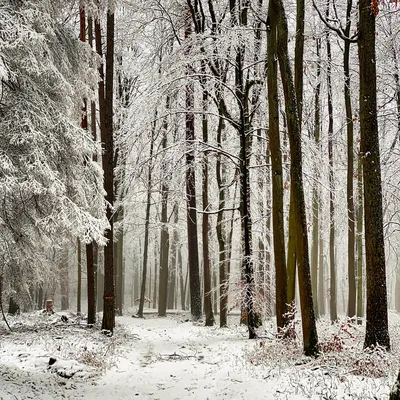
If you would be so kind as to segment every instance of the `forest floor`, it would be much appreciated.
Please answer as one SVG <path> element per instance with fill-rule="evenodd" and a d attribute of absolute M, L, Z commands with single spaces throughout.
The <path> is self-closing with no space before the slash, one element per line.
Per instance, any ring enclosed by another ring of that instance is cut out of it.
<path fill-rule="evenodd" d="M 8 318 L 12 332 L 7 331 L 4 321 L 0 323 L 0 400 L 31 399 L 108 399 L 112 400 L 149 399 L 251 399 L 387 399 L 398 370 L 400 358 L 400 314 L 389 312 L 392 352 L 387 353 L 381 347 L 365 353 L 362 348 L 365 325 L 354 325 L 344 320 L 335 325 L 324 319 L 317 322 L 322 351 L 320 358 L 312 359 L 302 356 L 301 332 L 291 341 L 276 339 L 273 320 L 259 330 L 260 339 L 248 341 L 246 327 L 238 324 L 238 316 L 230 317 L 230 328 L 206 327 L 190 322 L 188 314 L 171 313 L 165 318 L 159 318 L 154 314 L 147 314 L 145 320 L 130 316 L 117 317 L 116 328 L 112 338 L 102 334 L 99 327 L 86 328 L 82 320 L 70 313 L 57 313 L 49 315 L 38 312 Z M 67 321 L 61 319 L 62 315 L 68 316 Z M 296 322 L 296 329 L 300 330 L 300 323 Z"/>

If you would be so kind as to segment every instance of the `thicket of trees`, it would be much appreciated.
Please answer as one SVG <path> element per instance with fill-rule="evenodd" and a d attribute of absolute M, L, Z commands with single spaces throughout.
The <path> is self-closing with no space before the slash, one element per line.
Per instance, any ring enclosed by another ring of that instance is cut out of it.
<path fill-rule="evenodd" d="M 77 299 L 77 312 L 88 311 L 88 324 L 95 323 L 96 311 L 103 311 L 102 329 L 113 332 L 116 311 L 120 315 L 130 306 L 142 318 L 146 307 L 155 308 L 161 317 L 170 309 L 191 310 L 192 318 L 213 326 L 218 313 L 220 327 L 228 326 L 227 314 L 236 308 L 253 339 L 262 320 L 275 316 L 278 333 L 288 336 L 295 303 L 300 305 L 304 351 L 308 355 L 318 355 L 317 319 L 328 313 L 334 323 L 342 313 L 360 323 L 366 318 L 365 348 L 378 344 L 389 349 L 388 306 L 400 310 L 400 272 L 398 262 L 398 181 L 400 134 L 400 12 L 394 2 L 363 1 L 340 3 L 334 0 L 290 3 L 283 1 L 122 0 L 114 3 L 93 1 L 55 2 L 50 0 L 37 3 L 13 2 L 0 6 L 0 74 L 2 85 L 0 108 L 1 150 L 1 285 L 3 301 L 9 302 L 10 312 L 42 306 L 46 298 L 53 298 L 64 308 L 75 308 L 68 299 Z"/>

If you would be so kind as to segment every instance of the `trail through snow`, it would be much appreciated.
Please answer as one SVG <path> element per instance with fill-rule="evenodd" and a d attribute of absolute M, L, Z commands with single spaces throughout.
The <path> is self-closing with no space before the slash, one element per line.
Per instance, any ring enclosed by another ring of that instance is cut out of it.
<path fill-rule="evenodd" d="M 366 359 L 367 367 L 376 368 L 376 374 L 381 376 L 364 376 L 355 370 L 351 371 L 347 365 L 359 367 L 359 360 L 348 362 L 349 355 L 338 353 L 323 354 L 318 360 L 307 359 L 301 355 L 301 346 L 277 341 L 271 330 L 263 340 L 248 341 L 246 327 L 233 323 L 231 328 L 207 327 L 193 324 L 185 314 L 174 314 L 162 319 L 148 314 L 144 320 L 128 316 L 118 317 L 115 333 L 111 338 L 103 335 L 98 329 L 87 329 L 78 324 L 61 322 L 59 316 L 46 317 L 38 313 L 16 317 L 11 321 L 13 333 L 1 332 L 0 363 L 0 400 L 31 399 L 85 399 L 89 400 L 104 399 L 116 400 L 143 399 L 161 400 L 188 399 L 265 399 L 386 399 L 397 369 L 396 355 L 373 355 L 373 364 L 369 365 L 370 358 Z M 359 354 L 355 339 L 351 337 L 355 349 L 352 354 Z M 54 364 L 49 365 L 50 357 L 55 359 Z M 326 325 L 330 335 L 333 329 Z"/>

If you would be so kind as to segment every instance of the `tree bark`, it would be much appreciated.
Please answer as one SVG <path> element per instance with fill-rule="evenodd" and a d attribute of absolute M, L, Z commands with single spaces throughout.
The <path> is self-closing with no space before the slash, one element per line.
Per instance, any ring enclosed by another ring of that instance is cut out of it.
<path fill-rule="evenodd" d="M 296 227 L 296 253 L 298 261 L 299 285 L 301 312 L 302 316 L 303 342 L 304 354 L 312 356 L 318 355 L 318 338 L 313 303 L 311 283 L 309 255 L 308 250 L 307 227 L 303 184 L 302 167 L 301 135 L 298 117 L 298 113 L 293 78 L 288 53 L 288 32 L 287 21 L 282 0 L 271 0 L 274 7 L 275 14 L 278 18 L 278 57 L 285 100 L 285 106 L 288 125 L 291 159 L 291 182 L 294 198 L 293 204 Z"/>
<path fill-rule="evenodd" d="M 152 165 L 154 145 L 155 130 L 156 128 L 155 126 L 157 118 L 157 112 L 155 112 L 155 116 L 152 128 L 151 129 L 150 147 L 149 158 L 148 172 L 147 181 L 147 197 L 146 201 L 145 222 L 145 231 L 143 249 L 142 280 L 141 284 L 139 306 L 137 314 L 139 318 L 144 318 L 144 306 L 145 300 L 146 284 L 148 264 L 149 231 L 150 217 L 151 202 L 152 180 L 152 173 L 153 165 Z"/>
<path fill-rule="evenodd" d="M 178 224 L 179 218 L 178 203 L 175 203 L 173 212 L 174 216 L 174 223 L 172 237 L 171 248 L 170 253 L 171 251 L 171 276 L 169 281 L 168 296 L 168 309 L 176 309 L 176 305 L 175 305 L 177 297 L 176 290 L 176 279 L 178 275 L 177 272 L 177 250 L 179 239 Z"/>
<path fill-rule="evenodd" d="M 312 233 L 312 242 L 311 267 L 312 287 L 315 311 L 316 316 L 319 316 L 318 282 L 318 254 L 321 249 L 319 249 L 319 238 L 320 234 L 319 229 L 320 221 L 319 223 L 320 198 L 318 184 L 319 177 L 318 164 L 319 157 L 315 157 L 314 166 L 314 179 L 312 197 L 313 224 Z M 320 38 L 316 38 L 316 51 L 318 59 L 317 66 L 317 86 L 315 92 L 314 126 L 314 132 L 315 150 L 316 154 L 320 154 L 320 133 L 321 129 L 320 114 L 320 90 L 321 86 L 320 77 L 321 73 Z"/>
<path fill-rule="evenodd" d="M 102 330 L 113 332 L 115 324 L 115 298 L 114 275 L 113 228 L 114 181 L 114 152 L 113 129 L 113 98 L 114 76 L 114 13 L 108 10 L 107 15 L 107 42 L 106 65 L 106 76 L 104 122 L 104 129 L 101 129 L 101 137 L 104 148 L 104 152 L 102 158 L 104 174 L 104 188 L 106 192 L 106 200 L 108 204 L 106 214 L 111 227 L 105 231 L 105 236 L 108 241 L 104 249 L 104 292 Z"/>
<path fill-rule="evenodd" d="M 356 290 L 355 267 L 355 223 L 354 200 L 354 190 L 353 186 L 354 172 L 354 135 L 351 99 L 350 83 L 350 66 L 349 62 L 350 54 L 350 41 L 346 40 L 344 44 L 344 74 L 345 78 L 344 91 L 346 114 L 347 140 L 347 151 L 348 155 L 347 170 L 347 193 L 348 227 L 348 283 L 349 287 L 348 292 L 348 301 L 347 316 L 352 319 L 356 314 Z M 347 0 L 346 26 L 344 33 L 346 37 L 350 37 L 351 22 L 352 0 Z"/>
<path fill-rule="evenodd" d="M 269 23 L 267 39 L 268 74 L 267 75 L 268 97 L 269 123 L 269 141 L 271 160 L 272 195 L 273 233 L 274 257 L 275 262 L 276 308 L 276 315 L 278 331 L 285 327 L 287 322 L 286 318 L 287 308 L 287 278 L 285 249 L 283 209 L 283 177 L 281 148 L 279 128 L 278 87 L 277 39 L 277 30 L 276 17 L 272 10 L 272 0 L 270 0 L 270 14 L 268 18 Z"/>
<path fill-rule="evenodd" d="M 356 241 L 357 249 L 357 323 L 360 324 L 362 323 L 362 318 L 364 315 L 363 286 L 363 245 L 362 241 L 363 227 L 363 198 L 362 159 L 360 155 L 358 158 L 358 169 L 357 192 L 357 243 Z M 399 287 L 399 292 L 396 291 L 396 295 L 399 293 L 400 295 L 400 284 Z M 400 306 L 399 309 L 400 312 Z"/>
<path fill-rule="evenodd" d="M 82 282 L 82 260 L 81 243 L 79 239 L 77 239 L 77 268 L 78 266 L 77 273 L 77 314 L 80 315 L 81 313 L 81 302 Z"/>
<path fill-rule="evenodd" d="M 329 170 L 329 178 L 330 198 L 329 207 L 330 225 L 329 248 L 330 270 L 330 316 L 332 323 L 338 320 L 337 311 L 337 300 L 336 277 L 335 250 L 335 208 L 334 204 L 335 194 L 333 152 L 333 108 L 332 91 L 331 76 L 332 58 L 330 38 L 330 33 L 327 29 L 326 36 L 327 58 L 327 65 L 328 107 L 328 148 Z M 326 17 L 329 18 L 329 10 L 330 2 L 328 1 L 326 11 Z"/>
<path fill-rule="evenodd" d="M 68 250 L 69 249 L 65 248 L 61 250 L 60 268 L 59 266 L 60 272 L 60 277 L 61 297 L 61 310 L 69 310 L 69 275 Z"/>
<path fill-rule="evenodd" d="M 219 275 L 220 297 L 220 328 L 227 327 L 227 318 L 229 274 L 227 263 L 226 232 L 224 218 L 225 198 L 225 169 L 221 159 L 222 157 L 220 151 L 217 155 L 216 164 L 216 177 L 218 186 L 219 200 L 218 204 L 217 223 L 216 229 L 219 252 Z M 222 115 L 220 115 L 217 131 L 217 142 L 218 148 L 222 148 L 222 133 L 224 129 L 224 123 Z"/>
<path fill-rule="evenodd" d="M 160 246 L 159 275 L 159 282 L 158 291 L 159 295 L 158 306 L 158 315 L 165 318 L 167 309 L 168 283 L 168 277 L 169 273 L 168 269 L 169 257 L 169 233 L 167 223 L 168 225 L 168 208 L 167 210 L 168 202 L 168 189 L 166 177 L 164 177 L 161 184 L 161 221 Z M 165 150 L 167 142 L 166 131 L 162 140 L 162 148 Z"/>
<path fill-rule="evenodd" d="M 203 208 L 202 229 L 203 260 L 204 268 L 204 298 L 205 326 L 214 326 L 214 318 L 212 306 L 211 281 L 210 255 L 209 252 L 209 216 L 208 212 L 210 206 L 208 196 L 208 189 L 209 185 L 208 178 L 209 173 L 208 168 L 208 159 L 207 152 L 203 152 L 202 168 L 203 172 L 202 181 L 203 186 L 202 199 Z M 203 142 L 206 146 L 208 142 L 208 119 L 207 115 L 208 103 L 208 95 L 205 88 L 206 84 L 206 80 L 204 77 L 203 86 L 203 92 L 202 105 L 203 109 L 202 124 Z M 202 65 L 202 71 L 205 75 L 205 65 Z"/>
<path fill-rule="evenodd" d="M 190 294 L 191 312 L 193 320 L 199 320 L 202 315 L 201 295 L 199 265 L 198 243 L 197 222 L 196 199 L 196 193 L 194 155 L 195 126 L 194 121 L 194 84 L 189 80 L 185 87 L 186 95 L 186 112 L 185 116 L 186 122 L 186 192 L 187 214 L 188 253 L 189 274 Z M 189 40 L 192 33 L 192 27 L 190 10 L 188 8 L 187 12 L 185 26 L 185 39 Z M 187 66 L 187 74 L 190 75 L 191 68 Z"/>
<path fill-rule="evenodd" d="M 376 88 L 375 19 L 370 0 L 359 0 L 359 35 L 358 39 L 360 82 L 360 111 L 361 155 L 363 159 L 364 197 L 365 245 L 366 256 L 367 296 L 366 329 L 364 347 L 374 346 L 378 344 L 389 350 L 390 344 L 388 322 L 385 253 L 383 227 L 382 192 L 377 110 Z"/>
<path fill-rule="evenodd" d="M 96 272 L 97 266 L 97 244 L 93 243 L 86 244 L 86 255 L 87 277 L 87 287 L 88 317 L 87 322 L 89 326 L 96 322 L 96 282 L 97 276 Z M 94 101 L 91 104 L 91 129 L 92 137 L 95 142 L 97 141 L 96 122 L 96 107 Z M 90 46 L 93 47 L 93 21 L 90 16 L 88 19 L 88 38 Z M 93 160 L 97 162 L 97 154 L 93 154 Z"/>

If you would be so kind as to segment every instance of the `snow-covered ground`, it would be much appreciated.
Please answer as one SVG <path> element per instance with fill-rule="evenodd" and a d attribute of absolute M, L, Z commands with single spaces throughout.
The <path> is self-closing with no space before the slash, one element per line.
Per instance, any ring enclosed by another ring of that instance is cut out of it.
<path fill-rule="evenodd" d="M 387 399 L 396 375 L 400 357 L 400 316 L 396 313 L 390 312 L 392 345 L 393 351 L 389 354 L 380 349 L 367 353 L 362 350 L 364 328 L 350 324 L 345 321 L 333 326 L 326 320 L 319 321 L 318 330 L 324 352 L 317 360 L 302 357 L 300 339 L 289 342 L 276 339 L 272 322 L 260 330 L 260 339 L 248 341 L 246 327 L 238 325 L 238 316 L 231 317 L 231 328 L 223 329 L 193 324 L 186 313 L 171 314 L 163 319 L 149 313 L 144 320 L 129 316 L 117 317 L 117 325 L 113 337 L 104 336 L 97 327 L 90 329 L 69 313 L 67 323 L 61 320 L 61 312 L 50 316 L 38 313 L 9 318 L 12 332 L 7 331 L 4 322 L 0 322 L 0 399 L 89 399 L 153 399 L 267 399 Z"/>

